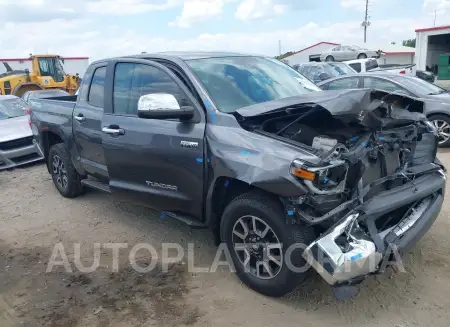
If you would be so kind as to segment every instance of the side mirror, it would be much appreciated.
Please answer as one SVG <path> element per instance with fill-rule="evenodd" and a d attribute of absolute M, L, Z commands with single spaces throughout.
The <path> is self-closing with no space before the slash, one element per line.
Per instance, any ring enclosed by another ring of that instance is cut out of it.
<path fill-rule="evenodd" d="M 141 96 L 138 102 L 138 117 L 142 118 L 151 119 L 172 119 L 177 118 L 181 120 L 187 120 L 191 119 L 194 115 L 195 109 L 189 106 L 184 107 L 180 107 L 178 102 L 174 96 L 170 94 L 160 93 L 154 93 Z"/>

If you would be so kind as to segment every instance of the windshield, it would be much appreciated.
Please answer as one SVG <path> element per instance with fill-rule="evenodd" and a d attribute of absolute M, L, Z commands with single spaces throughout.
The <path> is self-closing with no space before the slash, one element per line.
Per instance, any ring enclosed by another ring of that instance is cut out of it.
<path fill-rule="evenodd" d="M 199 59 L 187 61 L 188 64 L 205 87 L 220 111 L 230 113 L 235 111 L 240 108 L 259 103 L 305 94 L 311 92 L 320 91 L 320 89 L 309 80 L 295 70 L 283 63 L 275 59 L 259 57 L 224 57 L 220 58 L 215 58 Z"/>
<path fill-rule="evenodd" d="M 404 77 L 396 76 L 394 79 L 401 83 L 407 88 L 414 93 L 421 95 L 436 95 L 441 94 L 449 92 L 433 84 L 419 78 L 415 77 Z"/>
<path fill-rule="evenodd" d="M 8 100 L 1 100 L 0 103 L 0 120 L 3 120 L 16 117 L 23 116 L 26 114 L 26 103 L 21 99 L 12 99 Z"/>

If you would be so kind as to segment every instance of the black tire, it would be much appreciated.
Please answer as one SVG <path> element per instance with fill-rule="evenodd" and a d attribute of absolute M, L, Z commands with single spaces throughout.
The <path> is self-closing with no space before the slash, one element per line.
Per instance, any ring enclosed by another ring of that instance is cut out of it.
<path fill-rule="evenodd" d="M 435 122 L 438 122 L 437 125 L 439 125 L 439 122 L 445 122 L 446 124 L 450 126 L 450 116 L 442 115 L 438 114 L 436 115 L 432 115 L 427 119 L 436 126 Z M 440 133 L 443 132 L 438 130 L 439 140 L 439 147 L 441 147 L 441 148 L 450 146 L 450 137 L 446 138 Z M 450 133 L 450 129 L 444 128 L 446 129 L 442 131 L 446 133 L 446 134 Z"/>
<path fill-rule="evenodd" d="M 228 204 L 223 213 L 220 227 L 221 241 L 226 244 L 232 259 L 237 274 L 241 281 L 254 290 L 267 296 L 280 297 L 292 291 L 309 276 L 309 272 L 305 271 L 300 273 L 292 271 L 283 259 L 282 265 L 277 274 L 270 279 L 261 279 L 247 271 L 239 259 L 234 249 L 233 242 L 233 228 L 238 219 L 247 215 L 258 217 L 274 231 L 283 247 L 283 258 L 285 258 L 286 249 L 290 246 L 297 243 L 304 245 L 292 251 L 290 258 L 295 267 L 306 267 L 306 262 L 302 256 L 304 248 L 312 242 L 315 238 L 312 228 L 307 226 L 287 225 L 285 221 L 285 214 L 282 204 L 278 201 L 262 193 L 253 191 L 237 197 Z"/>
<path fill-rule="evenodd" d="M 49 151 L 48 160 L 48 165 L 54 184 L 58 190 L 61 195 L 68 198 L 72 198 L 76 197 L 81 194 L 83 189 L 81 182 L 81 177 L 76 170 L 71 162 L 69 153 L 66 147 L 63 143 L 59 143 L 52 146 Z M 62 162 L 64 166 L 66 172 L 67 182 L 65 185 L 61 185 L 58 181 L 58 174 L 55 174 L 53 167 L 55 156 L 58 156 Z"/>
<path fill-rule="evenodd" d="M 364 53 L 362 53 L 358 55 L 357 59 L 367 59 L 367 55 Z"/>
<path fill-rule="evenodd" d="M 328 62 L 334 62 L 335 60 L 333 56 L 330 55 L 326 57 L 325 61 Z"/>

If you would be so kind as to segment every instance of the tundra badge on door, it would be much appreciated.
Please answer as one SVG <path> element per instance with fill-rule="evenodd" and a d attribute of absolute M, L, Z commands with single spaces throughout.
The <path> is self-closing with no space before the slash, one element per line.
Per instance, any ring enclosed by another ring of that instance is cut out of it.
<path fill-rule="evenodd" d="M 158 188 L 171 190 L 175 191 L 179 191 L 178 190 L 177 186 L 173 186 L 173 185 L 159 183 L 150 181 L 146 181 L 146 182 L 148 186 Z"/>

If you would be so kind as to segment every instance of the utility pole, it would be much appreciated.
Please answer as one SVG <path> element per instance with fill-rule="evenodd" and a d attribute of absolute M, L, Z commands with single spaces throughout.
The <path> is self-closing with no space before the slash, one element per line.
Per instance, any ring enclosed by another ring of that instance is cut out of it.
<path fill-rule="evenodd" d="M 364 30 L 364 43 L 366 43 L 367 39 L 367 29 L 370 24 L 368 13 L 369 5 L 369 0 L 366 0 L 365 13 L 365 18 L 361 25 L 363 26 Z"/>
<path fill-rule="evenodd" d="M 281 40 L 278 40 L 279 54 L 281 57 Z"/>
<path fill-rule="evenodd" d="M 434 15 L 434 26 L 436 26 L 437 11 L 438 10 L 435 10 Z"/>

